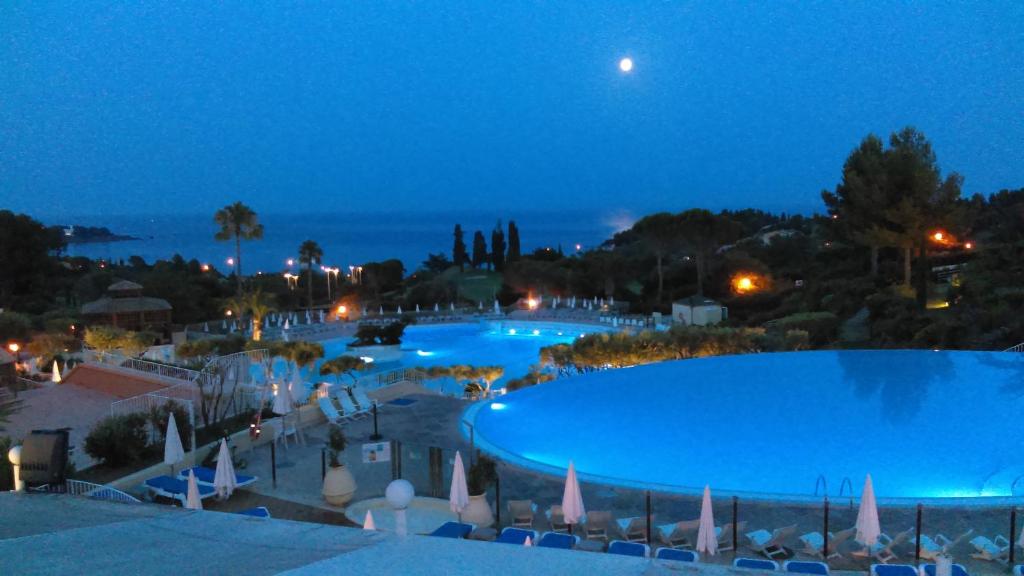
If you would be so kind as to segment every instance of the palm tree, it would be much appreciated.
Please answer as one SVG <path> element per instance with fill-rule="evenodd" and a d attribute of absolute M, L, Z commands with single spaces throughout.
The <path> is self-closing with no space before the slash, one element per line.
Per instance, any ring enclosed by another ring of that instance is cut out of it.
<path fill-rule="evenodd" d="M 312 302 L 313 298 L 312 293 L 312 267 L 314 263 L 319 264 L 322 258 L 323 252 L 319 245 L 314 240 L 306 240 L 301 245 L 299 249 L 299 262 L 306 265 L 307 277 L 307 308 L 312 308 Z"/>
<path fill-rule="evenodd" d="M 240 311 L 239 319 L 245 314 L 250 314 L 252 334 L 252 341 L 261 341 L 263 322 L 264 318 L 276 309 L 275 300 L 274 295 L 265 293 L 258 289 L 255 291 L 244 295 L 236 299 L 238 303 L 237 307 Z"/>
<path fill-rule="evenodd" d="M 256 213 L 250 208 L 240 202 L 236 202 L 217 211 L 214 218 L 216 223 L 222 228 L 215 234 L 215 239 L 219 241 L 228 241 L 234 239 L 236 245 L 235 270 L 237 285 L 236 290 L 238 295 L 242 295 L 242 275 L 240 245 L 241 240 L 262 239 L 264 227 L 258 222 Z"/>

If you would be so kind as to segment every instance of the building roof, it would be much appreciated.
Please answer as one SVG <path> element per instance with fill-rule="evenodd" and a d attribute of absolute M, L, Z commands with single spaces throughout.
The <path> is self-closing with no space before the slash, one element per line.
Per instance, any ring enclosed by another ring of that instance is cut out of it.
<path fill-rule="evenodd" d="M 140 297 L 116 298 L 104 297 L 92 302 L 82 305 L 82 314 L 116 314 L 150 311 L 172 310 L 171 305 L 165 300 L 158 298 L 138 296 Z"/>
<path fill-rule="evenodd" d="M 140 374 L 131 374 L 101 366 L 83 363 L 75 366 L 72 371 L 64 375 L 63 383 L 76 385 L 105 395 L 123 399 L 158 391 L 167 388 L 167 384 L 155 378 L 149 378 Z"/>
<path fill-rule="evenodd" d="M 674 301 L 673 304 L 678 304 L 693 307 L 707 306 L 714 307 L 721 307 L 720 303 L 704 296 L 698 295 L 693 295 L 682 299 Z"/>
<path fill-rule="evenodd" d="M 110 285 L 107 290 L 112 292 L 123 291 L 138 291 L 143 289 L 143 286 L 137 283 L 126 280 L 122 280 Z"/>

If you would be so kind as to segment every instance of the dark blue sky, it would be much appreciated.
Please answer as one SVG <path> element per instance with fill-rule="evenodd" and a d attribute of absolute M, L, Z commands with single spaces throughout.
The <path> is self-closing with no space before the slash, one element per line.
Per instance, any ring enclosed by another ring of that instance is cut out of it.
<path fill-rule="evenodd" d="M 36 214 L 205 213 L 238 198 L 265 212 L 376 210 L 596 207 L 634 211 L 754 206 L 777 210 L 818 209 L 820 189 L 835 186 L 846 155 L 868 131 L 886 135 L 907 124 L 915 125 L 931 137 L 943 168 L 962 172 L 969 193 L 1024 185 L 1024 3 L 714 2 L 334 2 L 311 4 L 216 2 L 109 5 L 77 1 L 0 4 L 0 206 Z M 616 62 L 627 54 L 636 61 L 632 75 L 620 74 Z"/>

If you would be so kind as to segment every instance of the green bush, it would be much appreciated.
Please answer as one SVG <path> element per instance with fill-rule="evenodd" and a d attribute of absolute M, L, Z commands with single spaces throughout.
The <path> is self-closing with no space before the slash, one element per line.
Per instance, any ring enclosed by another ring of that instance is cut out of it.
<path fill-rule="evenodd" d="M 31 331 L 32 326 L 31 319 L 26 315 L 15 312 L 7 311 L 5 312 L 0 312 L 0 341 L 16 340 L 23 341 L 27 339 Z"/>
<path fill-rule="evenodd" d="M 145 458 L 149 447 L 146 415 L 139 413 L 109 416 L 97 423 L 85 439 L 85 451 L 95 459 L 110 467 L 120 467 L 138 462 Z"/>
<path fill-rule="evenodd" d="M 341 426 L 334 424 L 330 424 L 327 443 L 329 451 L 330 467 L 337 467 L 342 465 L 341 457 L 347 445 L 347 439 Z"/>
<path fill-rule="evenodd" d="M 479 455 L 476 459 L 475 463 L 470 467 L 467 476 L 467 487 L 470 495 L 479 495 L 485 493 L 488 488 L 496 482 L 497 478 L 496 462 L 492 459 L 483 455 Z"/>
<path fill-rule="evenodd" d="M 190 449 L 190 445 L 192 430 L 187 409 L 183 405 L 176 402 L 171 402 L 158 406 L 153 406 L 146 415 L 147 420 L 151 427 L 157 431 L 161 443 L 165 442 L 169 416 L 173 412 L 175 419 L 175 423 L 183 446 L 186 451 Z"/>
<path fill-rule="evenodd" d="M 785 333 L 796 330 L 805 331 L 811 343 L 818 345 L 823 345 L 835 340 L 839 325 L 839 318 L 831 312 L 804 312 L 787 316 L 770 322 L 768 327 Z"/>

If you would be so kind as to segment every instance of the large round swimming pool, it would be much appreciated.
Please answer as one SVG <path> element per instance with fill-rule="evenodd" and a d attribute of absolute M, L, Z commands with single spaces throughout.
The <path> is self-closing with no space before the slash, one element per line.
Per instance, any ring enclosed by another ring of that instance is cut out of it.
<path fill-rule="evenodd" d="M 848 478 L 858 494 L 865 475 L 870 473 L 879 498 L 940 498 L 1024 495 L 1024 430 L 1017 419 L 1024 411 L 1024 354 L 938 351 L 816 351 L 728 356 L 670 362 L 606 371 L 553 381 L 472 406 L 467 413 L 478 447 L 514 464 L 561 475 L 571 459 L 584 480 L 686 493 L 711 485 L 716 491 L 767 497 L 814 495 L 821 478 L 832 496 Z"/>

